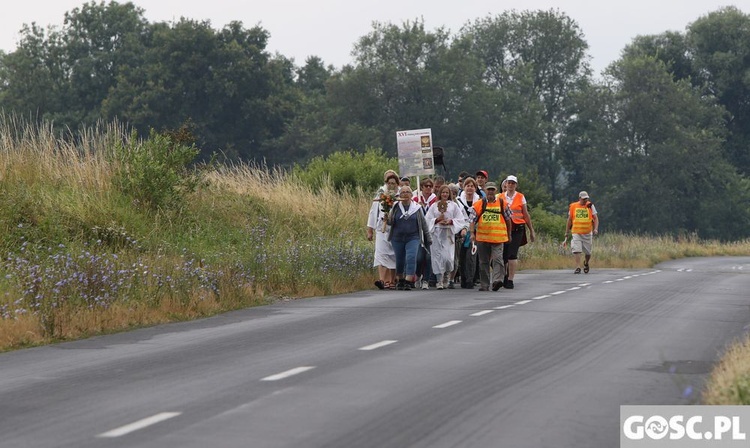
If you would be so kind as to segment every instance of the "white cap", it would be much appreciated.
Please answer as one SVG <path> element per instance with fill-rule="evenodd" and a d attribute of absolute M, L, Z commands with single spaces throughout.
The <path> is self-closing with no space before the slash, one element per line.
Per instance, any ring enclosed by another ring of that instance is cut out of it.
<path fill-rule="evenodd" d="M 581 191 L 579 194 L 579 198 L 582 199 L 588 199 L 589 197 L 588 193 L 585 191 Z"/>
<path fill-rule="evenodd" d="M 510 181 L 518 183 L 518 181 L 517 177 L 513 175 L 509 175 L 505 180 L 506 181 Z"/>

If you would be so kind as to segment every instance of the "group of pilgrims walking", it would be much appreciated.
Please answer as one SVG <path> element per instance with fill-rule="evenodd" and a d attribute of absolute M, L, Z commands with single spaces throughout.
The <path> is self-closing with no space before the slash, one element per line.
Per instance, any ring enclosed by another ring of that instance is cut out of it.
<path fill-rule="evenodd" d="M 469 290 L 479 285 L 479 291 L 497 291 L 501 288 L 513 289 L 518 262 L 519 247 L 536 238 L 524 195 L 516 190 L 518 179 L 512 175 L 503 180 L 501 192 L 494 182 L 487 182 L 488 173 L 480 169 L 473 178 L 466 172 L 461 172 L 457 183 L 446 184 L 442 176 L 426 177 L 419 182 L 418 191 L 413 191 L 408 177 L 400 178 L 395 171 L 389 170 L 384 173 L 384 184 L 374 196 L 366 227 L 368 240 L 375 240 L 374 265 L 378 270 L 377 288 L 405 290 L 418 289 L 454 289 L 456 285 Z"/>

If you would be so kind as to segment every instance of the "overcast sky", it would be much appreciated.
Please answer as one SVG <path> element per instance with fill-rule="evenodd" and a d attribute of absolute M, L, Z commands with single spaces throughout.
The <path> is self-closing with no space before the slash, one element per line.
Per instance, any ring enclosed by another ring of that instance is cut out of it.
<path fill-rule="evenodd" d="M 593 68 L 596 74 L 619 57 L 622 48 L 638 35 L 659 34 L 666 31 L 684 31 L 689 23 L 724 6 L 735 6 L 750 15 L 750 0 L 555 0 L 464 0 L 460 1 L 434 0 L 385 0 L 363 2 L 352 0 L 133 0 L 135 4 L 144 9 L 148 22 L 175 21 L 182 17 L 198 20 L 209 20 L 214 29 L 219 29 L 233 20 L 242 21 L 247 29 L 258 24 L 270 33 L 269 50 L 295 59 L 296 65 L 303 65 L 306 58 L 312 55 L 320 56 L 325 63 L 340 67 L 352 61 L 350 53 L 357 39 L 369 32 L 373 21 L 398 24 L 422 17 L 428 30 L 443 26 L 454 32 L 470 21 L 514 9 L 518 11 L 558 9 L 577 22 L 587 40 Z M 87 3 L 81 0 L 13 0 L 13 6 L 5 5 L 0 20 L 0 49 L 9 52 L 16 48 L 22 25 L 34 22 L 43 27 L 50 25 L 61 28 L 65 12 Z"/>

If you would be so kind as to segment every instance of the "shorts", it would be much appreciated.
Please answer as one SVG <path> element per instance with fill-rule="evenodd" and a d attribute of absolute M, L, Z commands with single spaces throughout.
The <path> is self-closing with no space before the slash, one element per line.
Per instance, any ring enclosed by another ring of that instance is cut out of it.
<path fill-rule="evenodd" d="M 590 232 L 589 234 L 572 234 L 571 247 L 572 253 L 580 253 L 582 252 L 586 255 L 591 255 L 592 251 L 593 241 L 593 236 Z"/>
<path fill-rule="evenodd" d="M 504 257 L 504 261 L 513 260 L 518 260 L 518 254 L 525 232 L 525 224 L 513 224 L 513 229 L 511 233 L 511 241 L 508 243 L 504 243 L 504 247 L 503 251 Z"/>

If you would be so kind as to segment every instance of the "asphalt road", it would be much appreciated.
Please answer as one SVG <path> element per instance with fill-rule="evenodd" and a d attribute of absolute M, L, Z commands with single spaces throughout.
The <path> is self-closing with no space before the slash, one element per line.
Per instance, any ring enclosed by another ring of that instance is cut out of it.
<path fill-rule="evenodd" d="M 66 448 L 109 447 L 261 447 L 343 448 L 378 447 L 510 447 L 616 447 L 619 443 L 619 405 L 697 403 L 705 377 L 725 346 L 744 334 L 750 320 L 750 257 L 678 259 L 647 270 L 596 270 L 585 276 L 566 271 L 524 271 L 517 275 L 515 290 L 369 291 L 326 298 L 298 300 L 235 312 L 194 322 L 172 324 L 86 340 L 0 354 L 0 447 Z"/>

